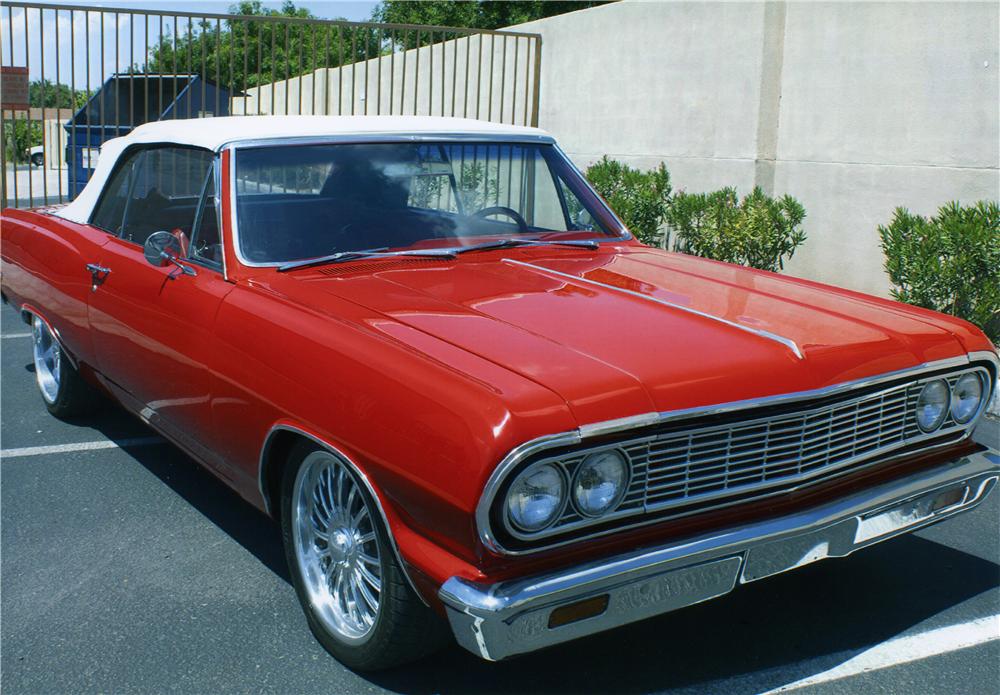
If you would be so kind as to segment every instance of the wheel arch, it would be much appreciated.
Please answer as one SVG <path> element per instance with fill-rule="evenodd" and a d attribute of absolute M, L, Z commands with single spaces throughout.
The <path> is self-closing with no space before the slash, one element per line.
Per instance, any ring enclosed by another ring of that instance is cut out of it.
<path fill-rule="evenodd" d="M 296 443 L 305 440 L 318 444 L 340 459 L 355 475 L 373 500 L 385 529 L 396 561 L 410 588 L 425 605 L 430 605 L 415 583 L 401 553 L 380 492 L 359 464 L 342 450 L 322 437 L 296 425 L 281 422 L 271 427 L 261 449 L 258 474 L 258 484 L 265 511 L 273 518 L 280 519 L 280 489 L 283 472 L 290 452 Z"/>
<path fill-rule="evenodd" d="M 32 321 L 32 317 L 37 316 L 46 326 L 51 334 L 57 342 L 61 350 L 75 370 L 80 367 L 77 357 L 73 351 L 67 348 L 66 344 L 60 332 L 48 319 L 42 312 L 32 305 L 25 303 L 21 305 L 19 312 L 21 318 L 26 324 L 31 325 Z"/>

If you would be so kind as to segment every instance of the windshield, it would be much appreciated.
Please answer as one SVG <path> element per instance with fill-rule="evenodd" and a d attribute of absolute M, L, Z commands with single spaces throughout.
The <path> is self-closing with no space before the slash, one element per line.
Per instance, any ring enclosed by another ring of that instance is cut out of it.
<path fill-rule="evenodd" d="M 236 205 L 239 246 L 242 257 L 252 263 L 280 263 L 351 251 L 463 247 L 506 238 L 560 240 L 620 237 L 624 231 L 556 148 L 547 144 L 419 143 L 283 145 L 238 149 L 235 160 Z"/>

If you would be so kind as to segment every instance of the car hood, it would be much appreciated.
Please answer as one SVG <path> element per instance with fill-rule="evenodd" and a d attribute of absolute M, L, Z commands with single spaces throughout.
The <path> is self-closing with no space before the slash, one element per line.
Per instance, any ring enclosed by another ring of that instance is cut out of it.
<path fill-rule="evenodd" d="M 284 274 L 282 280 L 334 294 L 475 354 L 535 382 L 564 398 L 580 425 L 651 412 L 674 410 L 814 389 L 964 354 L 964 349 L 948 324 L 900 305 L 782 276 L 638 246 L 620 245 L 593 251 L 550 247 L 475 253 L 452 260 L 378 259 L 360 266 L 350 263 Z"/>

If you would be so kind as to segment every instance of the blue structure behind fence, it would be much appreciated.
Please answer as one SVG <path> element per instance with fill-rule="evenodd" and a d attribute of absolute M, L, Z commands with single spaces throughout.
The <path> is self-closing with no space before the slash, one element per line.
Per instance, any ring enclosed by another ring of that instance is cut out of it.
<path fill-rule="evenodd" d="M 138 74 L 116 74 L 111 76 L 91 98 L 64 126 L 67 133 L 66 160 L 68 167 L 68 195 L 71 200 L 83 190 L 97 163 L 100 146 L 107 140 L 127 134 L 141 124 L 157 120 L 222 116 L 230 115 L 230 91 L 196 75 Z"/>

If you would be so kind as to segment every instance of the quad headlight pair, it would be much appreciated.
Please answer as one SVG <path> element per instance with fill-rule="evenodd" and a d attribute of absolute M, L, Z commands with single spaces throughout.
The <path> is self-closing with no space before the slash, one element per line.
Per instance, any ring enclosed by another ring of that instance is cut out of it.
<path fill-rule="evenodd" d="M 940 428 L 945 421 L 949 412 L 956 423 L 962 425 L 969 423 L 980 410 L 985 396 L 985 390 L 982 376 L 978 373 L 968 373 L 960 377 L 951 388 L 945 379 L 938 379 L 925 383 L 918 397 L 916 411 L 917 424 L 923 432 L 930 433 Z"/>
<path fill-rule="evenodd" d="M 629 462 L 623 454 L 616 450 L 606 450 L 589 454 L 577 467 L 570 482 L 561 467 L 554 463 L 545 463 L 530 467 L 517 476 L 509 488 L 506 500 L 506 512 L 511 525 L 518 530 L 529 533 L 541 531 L 553 523 L 561 514 L 568 501 L 581 516 L 595 518 L 608 514 L 618 506 L 625 494 L 630 476 Z"/>

